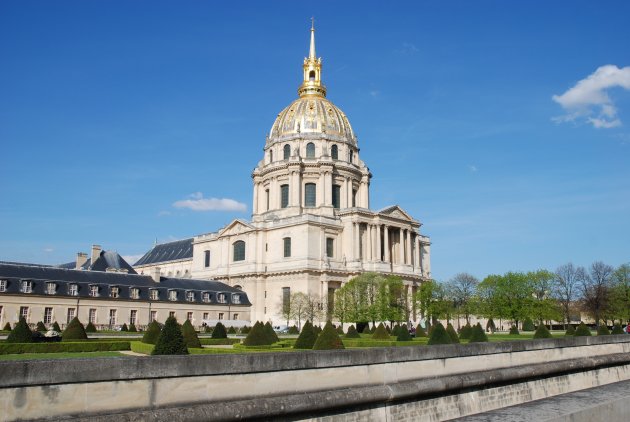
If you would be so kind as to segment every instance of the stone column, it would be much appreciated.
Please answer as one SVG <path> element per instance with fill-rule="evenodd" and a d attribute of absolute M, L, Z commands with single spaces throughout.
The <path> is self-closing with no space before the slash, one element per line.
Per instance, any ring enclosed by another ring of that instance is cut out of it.
<path fill-rule="evenodd" d="M 419 241 L 419 262 L 420 274 L 423 275 L 424 275 L 423 261 L 423 256 L 422 245 Z"/>
<path fill-rule="evenodd" d="M 332 175 L 330 171 L 326 171 L 324 174 L 324 183 L 325 201 L 324 205 L 332 205 Z"/>
<path fill-rule="evenodd" d="M 403 264 L 405 263 L 404 244 L 404 230 L 401 228 L 399 228 L 399 264 Z"/>
<path fill-rule="evenodd" d="M 252 213 L 257 215 L 259 207 L 258 205 L 259 189 L 260 184 L 256 182 L 257 183 L 254 183 L 253 200 L 253 204 Z"/>
<path fill-rule="evenodd" d="M 346 208 L 350 208 L 352 204 L 351 201 L 351 189 L 352 189 L 351 185 L 350 178 L 345 178 L 344 187 L 344 191 L 345 195 L 344 196 L 345 206 Z"/>
<path fill-rule="evenodd" d="M 384 258 L 385 262 L 391 262 L 390 257 L 390 253 L 389 234 L 389 230 L 387 225 L 384 225 L 384 254 Z"/>
<path fill-rule="evenodd" d="M 325 181 L 324 174 L 320 173 L 316 189 L 316 202 L 317 206 L 321 206 L 325 204 L 325 187 L 324 185 Z"/>
<path fill-rule="evenodd" d="M 380 262 L 381 260 L 382 262 L 381 242 L 381 225 L 379 224 L 380 225 L 375 225 L 376 233 L 376 260 Z"/>
<path fill-rule="evenodd" d="M 354 236 L 355 234 L 354 245 L 355 254 L 354 258 L 359 261 L 361 258 L 361 250 L 360 245 L 361 241 L 360 232 L 360 225 L 357 221 L 357 223 L 354 223 Z"/>
<path fill-rule="evenodd" d="M 414 252 L 414 265 L 416 268 L 420 268 L 420 246 L 419 237 L 416 233 L 414 240 L 415 249 Z"/>
<path fill-rule="evenodd" d="M 369 222 L 366 226 L 366 244 L 367 242 L 366 248 L 365 261 L 372 261 L 372 228 Z"/>
<path fill-rule="evenodd" d="M 412 265 L 411 250 L 411 232 L 410 230 L 406 230 L 406 264 Z"/>

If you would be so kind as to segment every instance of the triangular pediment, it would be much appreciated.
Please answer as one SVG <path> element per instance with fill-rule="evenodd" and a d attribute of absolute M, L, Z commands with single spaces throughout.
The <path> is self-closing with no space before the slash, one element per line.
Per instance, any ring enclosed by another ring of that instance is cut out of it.
<path fill-rule="evenodd" d="M 414 219 L 405 211 L 398 205 L 394 205 L 385 208 L 379 211 L 379 214 L 384 215 L 391 217 L 409 221 L 414 221 Z"/>
<path fill-rule="evenodd" d="M 236 219 L 229 224 L 218 232 L 218 237 L 235 235 L 250 231 L 254 229 L 254 227 L 248 223 L 242 220 Z"/>

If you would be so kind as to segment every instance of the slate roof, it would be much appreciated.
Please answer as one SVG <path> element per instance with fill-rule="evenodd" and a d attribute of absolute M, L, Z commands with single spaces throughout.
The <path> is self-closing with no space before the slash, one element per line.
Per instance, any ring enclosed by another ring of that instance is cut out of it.
<path fill-rule="evenodd" d="M 194 303 L 226 305 L 251 305 L 246 293 L 223 283 L 215 281 L 161 277 L 160 283 L 155 283 L 150 276 L 111 272 L 77 270 L 54 267 L 0 263 L 0 280 L 6 280 L 6 290 L 0 294 L 11 294 L 43 296 L 51 296 L 47 292 L 47 283 L 53 282 L 57 285 L 55 296 L 69 296 L 69 284 L 78 284 L 78 294 L 74 297 L 96 299 L 135 301 L 149 301 L 150 290 L 158 290 L 158 302 Z M 21 281 L 32 281 L 32 293 L 22 293 L 20 289 Z M 108 297 L 112 286 L 119 286 L 119 298 Z M 99 287 L 99 296 L 95 297 L 90 296 L 90 285 L 95 285 Z M 168 299 L 168 293 L 171 289 L 177 291 L 177 300 L 173 301 Z M 139 299 L 131 299 L 131 288 L 139 288 Z M 220 293 L 225 293 L 226 303 L 219 303 L 216 296 Z M 185 300 L 187 291 L 195 292 L 194 301 Z M 203 302 L 202 292 L 210 292 L 210 302 Z M 239 296 L 239 304 L 235 301 L 234 295 Z"/>
<path fill-rule="evenodd" d="M 193 238 L 185 239 L 156 245 L 134 264 L 134 266 L 138 266 L 185 259 L 191 259 L 193 255 Z"/>
<path fill-rule="evenodd" d="M 84 270 L 101 271 L 106 271 L 107 269 L 126 270 L 131 274 L 137 274 L 133 267 L 128 263 L 115 251 L 101 251 L 99 256 L 92 266 L 91 258 L 88 258 L 86 262 L 80 268 Z M 58 265 L 55 267 L 69 269 L 75 269 L 76 265 L 76 262 L 71 262 Z"/>

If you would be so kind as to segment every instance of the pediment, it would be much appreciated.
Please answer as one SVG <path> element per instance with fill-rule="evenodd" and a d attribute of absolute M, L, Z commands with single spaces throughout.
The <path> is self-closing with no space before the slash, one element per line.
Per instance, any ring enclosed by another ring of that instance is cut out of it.
<path fill-rule="evenodd" d="M 242 221 L 243 220 L 236 219 L 229 224 L 225 227 L 218 233 L 218 237 L 236 235 L 246 232 L 250 231 L 255 228 L 246 222 Z"/>
<path fill-rule="evenodd" d="M 408 221 L 415 221 L 411 216 L 400 207 L 397 205 L 387 207 L 379 211 L 379 214 L 384 215 L 395 218 Z"/>

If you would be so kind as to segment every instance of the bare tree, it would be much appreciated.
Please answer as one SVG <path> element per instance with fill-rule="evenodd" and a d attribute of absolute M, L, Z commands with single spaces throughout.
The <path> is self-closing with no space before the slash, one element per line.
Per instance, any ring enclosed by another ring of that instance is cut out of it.
<path fill-rule="evenodd" d="M 464 315 L 467 323 L 469 322 L 469 317 L 472 312 L 471 303 L 476 291 L 479 280 L 471 274 L 465 273 L 458 273 L 447 283 L 447 289 L 454 303 L 457 312 Z M 459 317 L 458 319 L 458 326 L 459 324 Z"/>
<path fill-rule="evenodd" d="M 568 263 L 557 268 L 555 272 L 555 278 L 553 288 L 553 295 L 559 303 L 561 307 L 564 319 L 568 325 L 570 322 L 570 317 L 571 307 L 577 298 L 578 294 L 578 289 L 580 281 L 584 278 L 585 270 L 581 267 L 575 267 L 572 263 Z"/>
<path fill-rule="evenodd" d="M 601 318 L 606 312 L 610 304 L 610 297 L 611 277 L 615 268 L 600 261 L 596 261 L 591 266 L 589 272 L 582 280 L 582 299 L 585 310 L 594 317 L 598 327 Z"/>

